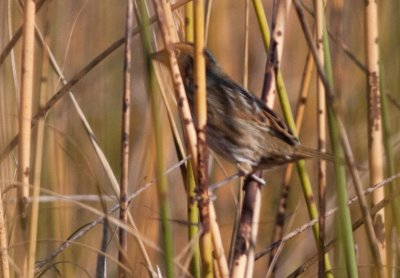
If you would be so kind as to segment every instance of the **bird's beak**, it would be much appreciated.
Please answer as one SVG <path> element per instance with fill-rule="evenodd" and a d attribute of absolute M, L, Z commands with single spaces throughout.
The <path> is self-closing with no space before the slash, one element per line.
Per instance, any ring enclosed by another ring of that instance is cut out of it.
<path fill-rule="evenodd" d="M 151 53 L 150 57 L 152 60 L 156 60 L 162 63 L 163 64 L 168 65 L 169 61 L 168 58 L 168 54 L 166 50 L 164 49 L 162 50 L 157 52 Z"/>

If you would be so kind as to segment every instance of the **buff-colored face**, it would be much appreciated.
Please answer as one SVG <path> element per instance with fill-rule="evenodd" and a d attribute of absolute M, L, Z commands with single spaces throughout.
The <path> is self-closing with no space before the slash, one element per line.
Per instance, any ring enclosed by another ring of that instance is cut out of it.
<path fill-rule="evenodd" d="M 193 55 L 194 49 L 193 45 L 188 43 L 176 43 L 172 45 L 172 50 L 173 50 L 178 63 L 178 65 L 185 64 L 186 60 L 191 59 L 193 59 Z M 165 65 L 169 65 L 170 61 L 169 60 L 169 55 L 167 49 L 164 49 L 160 51 L 153 54 L 152 53 L 152 58 L 160 62 Z"/>
<path fill-rule="evenodd" d="M 193 44 L 189 43 L 174 43 L 172 46 L 172 50 L 173 50 L 177 60 L 177 62 L 180 68 L 181 72 L 185 69 L 181 67 L 194 64 L 194 48 Z M 205 56 L 206 68 L 218 71 L 220 71 L 220 67 L 211 54 L 205 49 L 204 56 Z M 166 49 L 160 51 L 153 54 L 152 58 L 158 61 L 167 66 L 170 64 L 168 52 Z"/>

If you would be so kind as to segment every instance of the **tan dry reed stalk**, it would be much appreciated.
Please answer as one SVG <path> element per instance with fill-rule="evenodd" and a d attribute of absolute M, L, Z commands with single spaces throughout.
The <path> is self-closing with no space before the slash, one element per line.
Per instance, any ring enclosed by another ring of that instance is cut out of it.
<path fill-rule="evenodd" d="M 222 240 L 220 230 L 218 225 L 217 224 L 217 217 L 214 206 L 210 204 L 209 208 L 210 220 L 210 228 L 212 237 L 213 249 L 213 257 L 218 270 L 218 274 L 220 274 L 216 277 L 221 277 L 225 278 L 229 277 L 229 269 L 224 249 L 222 244 Z"/>
<path fill-rule="evenodd" d="M 290 9 L 291 5 L 291 1 L 287 0 L 281 0 L 283 1 L 274 2 L 273 12 L 272 29 L 271 41 L 269 45 L 271 46 L 268 50 L 267 62 L 265 75 L 261 98 L 266 102 L 267 106 L 271 107 L 273 106 L 276 94 L 276 87 L 277 89 L 276 81 L 281 62 L 282 57 L 285 33 L 285 28 L 287 19 Z"/>
<path fill-rule="evenodd" d="M 369 136 L 368 134 L 369 146 L 369 160 L 370 182 L 371 185 L 378 183 L 384 179 L 384 159 L 383 136 L 381 109 L 380 83 L 379 57 L 378 24 L 378 5 L 376 1 L 367 0 L 365 3 L 365 51 L 368 73 L 368 108 L 369 112 L 368 119 Z M 383 265 L 388 265 L 386 243 L 387 242 L 386 235 L 385 224 L 387 220 L 385 216 L 385 210 L 381 210 L 374 218 L 374 226 L 379 242 L 379 252 Z M 373 194 L 372 199 L 375 205 L 385 197 L 384 190 L 382 189 Z"/>
<path fill-rule="evenodd" d="M 88 224 L 83 226 L 60 245 L 58 249 L 36 265 L 36 272 L 48 264 L 56 258 L 60 254 L 68 248 L 72 244 L 99 224 L 107 217 L 109 222 L 116 224 L 117 227 L 122 226 L 131 234 L 145 244 L 155 250 L 161 252 L 157 245 L 152 242 L 139 233 L 135 226 L 134 229 L 120 222 L 118 218 L 112 217 L 112 214 L 118 211 L 120 206 L 119 204 L 114 206 L 106 212 L 100 211 L 92 207 L 86 205 L 72 198 L 52 192 L 52 191 L 42 188 L 40 190 L 45 193 L 52 196 L 54 198 L 75 204 L 79 207 L 81 207 L 95 214 L 98 218 Z M 151 186 L 157 182 L 157 179 L 153 179 L 137 190 L 132 194 L 128 198 L 129 203 L 136 198 Z M 171 167 L 163 174 L 167 175 L 187 161 L 187 157 L 186 159 L 179 162 L 178 164 Z M 151 273 L 155 273 L 154 271 Z"/>
<path fill-rule="evenodd" d="M 255 235 L 251 229 L 258 228 L 259 219 L 254 219 L 254 215 L 259 217 L 260 204 L 259 200 L 261 199 L 261 185 L 249 176 L 245 183 L 243 202 L 241 212 L 238 230 L 236 236 L 235 245 L 230 248 L 234 248 L 233 261 L 231 272 L 231 277 L 245 277 L 248 273 L 253 271 L 253 262 L 248 263 L 250 249 L 255 247 Z M 258 171 L 252 174 L 261 177 L 261 171 Z M 246 268 L 249 264 L 249 269 Z M 257 233 L 256 229 L 255 233 Z"/>
<path fill-rule="evenodd" d="M 236 240 L 235 249 L 234 260 L 232 272 L 232 277 L 253 277 L 255 250 L 261 206 L 261 185 L 248 178 L 244 186 L 245 190 L 244 203 L 242 207 L 242 214 Z M 290 5 L 290 1 L 278 1 L 273 15 L 272 48 L 268 49 L 268 53 L 266 69 L 262 94 L 262 99 L 268 107 L 273 108 L 276 90 L 276 77 L 277 77 L 283 50 L 284 28 Z M 262 171 L 258 171 L 253 174 L 262 177 Z M 245 246 L 240 248 L 238 246 Z"/>
<path fill-rule="evenodd" d="M 272 243 L 282 239 L 284 230 L 284 224 L 288 201 L 290 187 L 290 183 L 292 176 L 295 164 L 291 163 L 286 167 L 282 182 L 278 208 L 275 219 L 275 224 L 273 228 L 272 237 Z M 302 79 L 300 87 L 300 91 L 297 103 L 295 122 L 296 130 L 300 133 L 302 127 L 304 115 L 310 89 L 311 82 L 314 65 L 312 55 L 309 50 L 306 61 L 305 68 L 303 72 Z M 275 255 L 275 251 L 273 249 L 270 255 L 269 262 L 271 263 Z M 273 265 L 269 265 L 274 269 L 276 267 Z"/>
<path fill-rule="evenodd" d="M 102 165 L 110 181 L 116 197 L 120 196 L 119 195 L 119 185 L 108 161 L 97 141 L 95 134 L 93 132 L 91 127 L 77 101 L 71 91 L 69 91 L 68 94 L 75 108 L 91 142 Z M 37 26 L 35 26 L 38 38 L 46 51 L 47 52 L 52 65 L 58 76 L 60 77 L 63 84 L 66 85 L 68 82 L 63 75 L 61 70 L 56 61 L 55 58 L 47 44 L 44 41 L 43 36 Z M 140 249 L 146 261 L 149 271 L 154 272 L 154 271 L 143 243 L 137 237 Z M 135 229 L 137 229 L 136 225 L 128 211 L 130 223 Z"/>
<path fill-rule="evenodd" d="M 185 135 L 191 157 L 194 172 L 196 172 L 198 168 L 198 164 L 197 142 L 196 131 L 195 131 L 186 95 L 179 69 L 172 45 L 175 40 L 173 36 L 174 32 L 173 23 L 171 23 L 172 16 L 171 14 L 169 5 L 163 0 L 154 0 L 155 8 L 159 19 L 162 36 L 166 50 L 167 50 L 169 58 L 171 74 L 175 91 L 176 97 L 178 101 L 178 109 L 181 119 L 183 119 Z M 170 13 L 170 16 L 166 15 Z"/>
<path fill-rule="evenodd" d="M 385 277 L 381 258 L 379 253 L 378 242 L 372 220 L 368 203 L 363 193 L 363 187 L 356 164 L 346 131 L 341 118 L 337 112 L 332 109 L 333 113 L 336 118 L 336 124 L 340 133 L 340 141 L 348 163 L 349 165 L 350 173 L 354 183 L 354 187 L 359 200 L 360 209 L 364 220 L 366 232 L 374 263 L 377 269 L 377 273 L 379 277 Z M 326 24 L 324 24 L 324 33 L 323 40 L 326 51 L 325 59 L 327 76 L 333 89 L 333 80 L 332 65 L 329 53 L 329 44 Z M 334 99 L 331 97 L 331 107 L 335 107 Z"/>
<path fill-rule="evenodd" d="M 197 120 L 196 124 L 197 134 L 197 152 L 198 156 L 197 181 L 197 191 L 199 212 L 202 229 L 202 233 L 200 237 L 200 247 L 202 263 L 202 273 L 203 277 L 212 277 L 213 273 L 212 238 L 210 220 L 210 200 L 208 187 L 207 158 L 206 131 L 207 116 L 206 83 L 206 67 L 204 53 L 205 46 L 204 37 L 204 0 L 194 0 L 194 50 L 194 77 L 196 86 L 195 91 L 195 113 Z M 220 273 L 220 275 L 228 275 L 228 273 Z M 221 251 L 219 247 L 216 251 Z M 225 268 L 218 268 L 220 270 Z"/>
<path fill-rule="evenodd" d="M 366 230 L 371 250 L 374 260 L 376 266 L 377 266 L 379 275 L 382 277 L 384 274 L 382 268 L 382 261 L 380 257 L 378 247 L 378 243 L 373 225 L 371 216 L 369 210 L 369 206 L 366 199 L 362 193 L 363 189 L 362 183 L 357 169 L 355 160 L 342 120 L 337 116 L 337 123 L 341 131 L 340 134 L 340 140 L 344 150 L 349 167 L 351 176 L 353 180 L 356 193 L 359 199 L 359 203 L 360 207 L 364 220 Z M 332 39 L 338 43 L 348 57 L 363 71 L 367 72 L 365 67 L 361 64 L 342 42 L 333 37 L 333 35 L 329 34 Z M 325 45 L 328 45 L 327 37 L 326 33 L 328 32 L 325 24 L 325 36 L 323 37 Z M 327 59 L 329 65 L 325 68 L 330 69 L 330 59 Z M 333 80 L 332 75 L 328 79 Z M 329 50 L 329 45 L 325 47 Z M 327 55 L 325 56 L 329 58 L 331 56 Z M 335 103 L 330 105 L 334 107 Z"/>
<path fill-rule="evenodd" d="M 22 54 L 21 77 L 21 83 L 19 123 L 19 139 L 18 162 L 18 181 L 24 184 L 29 184 L 30 172 L 31 128 L 32 106 L 34 66 L 34 36 L 35 14 L 35 2 L 32 0 L 26 0 L 24 6 L 24 21 L 22 35 Z M 20 187 L 19 192 L 18 192 L 22 207 L 22 217 L 26 217 L 26 203 L 29 193 L 28 187 Z"/>
<path fill-rule="evenodd" d="M 308 210 L 311 218 L 317 217 L 318 211 L 314 200 L 309 177 L 306 171 L 304 161 L 300 161 L 296 163 L 296 166 L 302 186 L 303 192 L 305 197 Z M 277 77 L 277 86 L 278 94 L 285 119 L 289 126 L 296 135 L 297 133 L 296 126 L 294 122 L 287 95 L 285 86 L 284 85 L 282 75 L 278 68 Z M 269 46 L 269 30 L 265 15 L 262 4 L 259 0 L 253 0 L 253 4 L 255 8 L 257 17 L 261 31 L 263 35 L 263 40 L 266 51 Z M 318 225 L 315 225 L 313 228 L 314 235 L 317 241 L 319 230 Z M 330 270 L 330 263 L 328 257 L 326 257 L 326 264 Z M 289 178 L 289 173 L 287 173 L 287 178 Z"/>
<path fill-rule="evenodd" d="M 190 161 L 187 163 L 186 180 L 187 203 L 188 213 L 188 219 L 189 223 L 197 223 L 199 218 L 199 211 L 196 199 L 196 182 L 195 177 L 194 170 Z M 194 278 L 201 278 L 201 256 L 199 242 L 199 229 L 198 225 L 190 225 L 188 228 L 188 235 L 190 240 L 197 239 L 193 244 L 193 255 L 191 258 L 191 273 Z M 194 21 L 193 2 L 191 1 L 185 5 L 185 38 L 187 42 L 194 42 Z"/>
<path fill-rule="evenodd" d="M 22 185 L 30 185 L 30 175 L 31 143 L 31 128 L 32 108 L 33 90 L 34 68 L 34 36 L 35 14 L 35 0 L 28 0 L 24 2 L 23 17 L 22 44 L 21 79 L 21 84 L 19 116 L 18 161 L 18 175 L 17 179 Z M 21 222 L 18 222 L 15 240 L 20 241 L 25 241 L 26 220 L 28 207 L 27 199 L 29 198 L 29 186 L 19 186 L 17 191 L 18 197 L 18 211 Z M 22 252 L 21 256 L 16 257 L 16 262 L 21 272 L 22 277 L 26 275 L 27 267 L 27 252 Z"/>
<path fill-rule="evenodd" d="M 70 89 L 99 64 L 104 60 L 117 49 L 122 46 L 125 41 L 124 36 L 114 42 L 103 51 L 99 54 L 93 59 L 74 75 L 72 76 L 70 80 L 53 95 L 46 103 L 43 109 L 37 112 L 32 118 L 31 127 L 33 127 L 37 124 L 37 120 L 42 117 L 62 98 L 68 93 Z M 18 143 L 18 134 L 0 151 L 0 163 L 4 160 L 17 145 Z M 0 56 L 5 58 L 9 53 L 17 41 L 19 39 L 16 39 L 17 35 L 15 35 L 11 41 L 7 45 Z M 190 0 L 183 0 L 176 3 L 173 7 L 173 9 L 177 9 L 189 1 Z M 133 35 L 139 34 L 141 28 L 137 27 L 133 30 Z M 148 20 L 152 23 L 156 22 L 157 18 L 155 15 Z M 3 61 L 5 60 L 0 60 L 0 66 Z"/>
<path fill-rule="evenodd" d="M 119 202 L 120 202 L 119 218 L 121 222 L 126 223 L 128 222 L 127 215 L 128 206 L 127 193 L 129 181 L 129 164 L 130 142 L 131 138 L 130 133 L 131 89 L 131 51 L 133 31 L 133 0 L 128 0 L 126 11 L 124 57 L 123 85 L 122 112 L 121 141 L 121 167 L 120 190 Z M 127 256 L 128 247 L 126 231 L 120 227 L 119 230 L 119 241 L 118 260 L 121 265 L 125 265 L 128 259 Z M 128 274 L 125 268 L 119 267 L 118 272 L 119 277 L 127 277 Z"/>
<path fill-rule="evenodd" d="M 250 5 L 249 0 L 245 0 L 245 15 L 244 30 L 245 34 L 244 39 L 244 43 L 243 64 L 243 70 L 244 68 L 243 77 L 243 87 L 247 89 L 248 87 L 248 77 L 249 59 L 248 55 L 249 51 L 249 23 Z"/>
<path fill-rule="evenodd" d="M 1 277 L 8 278 L 10 277 L 9 256 L 8 248 L 7 229 L 5 223 L 6 223 L 5 218 L 3 207 L 3 201 L 2 194 L 0 194 L 0 246 L 1 250 L 0 255 L 0 262 L 1 266 L 0 269 Z"/>
<path fill-rule="evenodd" d="M 188 142 L 189 150 L 193 164 L 193 168 L 197 171 L 197 148 L 196 150 L 197 140 L 196 133 L 192 119 L 190 110 L 185 91 L 179 69 L 175 55 L 172 48 L 172 44 L 174 41 L 170 34 L 170 31 L 165 24 L 160 24 L 161 30 L 163 37 L 165 47 L 168 52 L 169 56 L 170 68 L 174 89 L 176 98 L 178 101 L 178 111 L 181 119 L 185 119 L 184 123 L 184 127 L 186 142 Z M 165 22 L 166 20 L 161 2 L 160 0 L 157 0 L 156 3 L 158 17 L 160 22 Z"/>
<path fill-rule="evenodd" d="M 346 159 L 349 163 L 352 177 L 353 177 L 355 188 L 360 200 L 360 205 L 366 226 L 367 233 L 370 245 L 376 265 L 378 266 L 378 271 L 379 275 L 382 275 L 382 265 L 377 249 L 377 242 L 374 230 L 372 226 L 369 210 L 365 198 L 362 194 L 362 185 L 355 164 L 354 159 L 345 128 L 339 114 L 337 113 L 334 101 L 334 96 L 329 83 L 328 79 L 333 80 L 330 76 L 326 77 L 317 56 L 317 52 L 312 44 L 310 32 L 309 31 L 304 20 L 300 5 L 297 0 L 295 0 L 296 9 L 297 11 L 308 43 L 311 48 L 318 71 L 324 84 L 327 95 L 330 100 L 330 120 L 335 122 L 329 125 L 334 125 L 335 132 L 340 134 L 334 135 L 339 137 L 345 153 Z M 346 231 L 345 238 L 345 246 L 348 245 L 345 250 L 348 261 L 348 270 L 353 273 L 350 275 L 356 275 L 357 270 L 354 253 L 354 248 L 351 247 L 353 242 L 352 233 Z M 347 212 L 347 215 L 344 220 L 346 223 L 350 221 L 346 219 L 350 217 Z M 324 43 L 327 44 L 327 38 L 325 34 L 324 39 Z M 343 203 L 345 200 L 341 200 L 342 207 L 346 207 Z M 342 193 L 338 195 L 343 199 Z M 335 145 L 335 139 L 333 140 L 333 145 Z M 342 170 L 342 175 L 344 175 L 344 171 Z M 328 60 L 330 65 L 330 59 L 326 59 Z M 331 67 L 327 67 L 328 71 Z M 342 227 L 346 227 L 349 225 L 345 225 Z"/>
<path fill-rule="evenodd" d="M 335 170 L 338 181 L 337 182 L 338 201 L 340 210 L 340 218 L 343 224 L 340 227 L 343 238 L 343 244 L 348 275 L 352 275 L 357 276 L 357 271 L 354 247 L 353 235 L 351 229 L 351 219 L 349 209 L 345 203 L 347 200 L 347 192 L 345 184 L 345 175 L 343 166 L 335 163 Z M 306 39 L 313 56 L 320 79 L 323 82 L 325 91 L 328 97 L 329 101 L 333 101 L 333 95 L 331 87 L 324 70 L 318 58 L 318 52 L 313 43 L 311 32 L 309 29 L 305 20 L 301 5 L 299 1 L 295 0 L 294 3 L 298 17 Z M 334 152 L 337 157 L 342 157 L 343 152 L 339 143 L 338 145 L 338 131 L 336 122 L 332 122 L 338 117 L 338 113 L 328 113 L 330 122 L 330 132 Z M 325 266 L 325 271 L 330 271 L 331 267 L 326 265 Z M 332 102 L 330 107 L 333 107 Z M 327 259 L 327 252 L 325 256 Z"/>
<path fill-rule="evenodd" d="M 39 213 L 39 199 L 41 183 L 42 171 L 43 148 L 44 138 L 45 118 L 43 117 L 38 120 L 35 151 L 35 159 L 33 177 L 32 199 L 30 219 L 29 230 L 28 260 L 27 267 L 27 277 L 34 277 L 34 269 L 36 258 L 37 240 Z M 49 64 L 48 55 L 45 50 L 42 57 L 42 73 L 40 85 L 39 106 L 40 110 L 46 102 L 48 88 Z M 45 22 L 45 33 L 48 33 L 49 21 Z M 46 36 L 43 41 L 48 45 L 49 38 Z"/>
<path fill-rule="evenodd" d="M 97 140 L 96 136 L 93 131 L 90 125 L 78 103 L 73 93 L 69 90 L 68 94 L 79 117 L 90 140 L 102 166 L 111 184 L 116 197 L 118 197 L 120 194 L 119 184 L 108 161 Z M 66 85 L 68 82 L 65 78 L 53 54 L 48 46 L 44 41 L 43 36 L 40 31 L 36 26 L 35 28 L 40 42 L 46 50 L 47 53 L 53 68 L 57 74 L 60 78 L 63 85 Z M 145 259 L 147 267 L 151 273 L 155 273 L 152 266 L 147 252 L 143 243 L 140 239 L 136 237 L 138 243 L 141 251 Z M 130 223 L 136 230 L 137 228 L 136 224 L 133 220 L 128 210 Z"/>
<path fill-rule="evenodd" d="M 319 235 L 318 248 L 320 256 L 319 257 L 319 265 L 318 269 L 319 277 L 324 277 L 325 275 L 324 251 L 325 241 L 325 222 L 326 198 L 327 176 L 327 162 L 324 160 L 318 160 L 318 194 L 319 200 L 318 204 L 319 216 Z M 321 78 L 317 75 L 317 114 L 318 136 L 318 150 L 321 152 L 327 152 L 327 134 L 326 119 L 327 115 L 326 108 L 325 90 Z M 318 53 L 318 58 L 322 66 L 324 66 L 324 46 L 323 42 L 324 30 L 324 4 L 322 0 L 314 0 L 315 18 L 315 35 L 316 33 L 315 43 Z"/>
<path fill-rule="evenodd" d="M 5 59 L 14 47 L 17 42 L 20 38 L 22 34 L 23 26 L 19 27 L 12 38 L 7 44 L 4 48 L 0 55 L 0 65 L 2 65 Z M 35 12 L 37 13 L 41 8 L 45 2 L 47 0 L 40 0 L 36 1 L 36 8 Z"/>

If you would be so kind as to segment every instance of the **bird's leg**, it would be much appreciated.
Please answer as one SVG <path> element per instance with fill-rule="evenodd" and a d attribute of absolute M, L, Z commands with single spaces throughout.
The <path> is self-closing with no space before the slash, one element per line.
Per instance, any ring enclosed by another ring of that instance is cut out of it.
<path fill-rule="evenodd" d="M 223 186 L 232 180 L 236 179 L 234 178 L 239 178 L 243 176 L 243 174 L 240 170 L 239 172 L 220 181 L 209 186 L 209 191 L 212 192 L 219 188 Z"/>
<path fill-rule="evenodd" d="M 261 184 L 262 185 L 266 185 L 266 184 L 265 180 L 261 177 L 257 176 L 250 165 L 249 164 L 237 163 L 237 165 L 239 169 L 239 176 L 243 176 L 252 178 L 255 181 Z"/>

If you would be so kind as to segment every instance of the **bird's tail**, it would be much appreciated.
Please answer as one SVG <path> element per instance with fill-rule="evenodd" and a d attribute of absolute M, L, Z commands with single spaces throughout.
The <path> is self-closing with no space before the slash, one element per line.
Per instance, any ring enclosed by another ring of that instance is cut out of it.
<path fill-rule="evenodd" d="M 326 153 L 321 152 L 315 149 L 310 148 L 300 145 L 299 145 L 295 147 L 295 149 L 294 153 L 299 156 L 305 158 L 314 158 L 329 161 L 335 162 L 336 160 L 334 156 L 332 154 Z"/>

